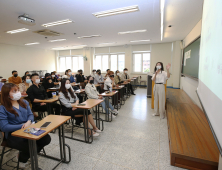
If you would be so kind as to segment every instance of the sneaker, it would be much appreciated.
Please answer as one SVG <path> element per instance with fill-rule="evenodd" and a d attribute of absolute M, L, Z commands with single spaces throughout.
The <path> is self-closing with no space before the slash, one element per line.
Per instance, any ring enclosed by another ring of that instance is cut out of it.
<path fill-rule="evenodd" d="M 93 133 L 93 137 L 95 137 L 99 136 L 99 133 Z"/>
<path fill-rule="evenodd" d="M 158 114 L 153 114 L 153 116 L 161 116 Z"/>
<path fill-rule="evenodd" d="M 94 130 L 94 132 L 101 133 L 102 131 L 98 129 Z"/>
<path fill-rule="evenodd" d="M 114 113 L 119 114 L 119 112 L 115 109 L 111 112 Z"/>
<path fill-rule="evenodd" d="M 24 163 L 23 162 L 19 162 L 19 168 L 24 169 L 26 169 L 28 167 L 29 163 L 28 162 Z M 16 155 L 15 159 L 15 162 L 18 162 L 18 157 Z"/>
<path fill-rule="evenodd" d="M 112 118 L 116 118 L 117 117 L 113 114 L 112 114 L 110 115 L 109 116 L 110 120 L 111 119 L 111 115 L 112 115 Z"/>

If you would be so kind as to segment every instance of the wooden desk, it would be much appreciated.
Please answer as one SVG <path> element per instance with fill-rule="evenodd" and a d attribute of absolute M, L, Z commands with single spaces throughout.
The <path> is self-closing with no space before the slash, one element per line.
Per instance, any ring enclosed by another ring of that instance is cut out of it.
<path fill-rule="evenodd" d="M 76 94 L 85 93 L 85 90 L 83 89 L 81 90 L 76 90 L 75 92 Z"/>
<path fill-rule="evenodd" d="M 100 85 L 99 84 L 95 84 L 95 87 L 99 87 Z"/>
<path fill-rule="evenodd" d="M 81 104 L 85 104 L 85 106 L 79 106 L 76 104 L 77 105 L 73 105 L 73 107 L 81 109 L 84 109 L 84 114 L 85 122 L 87 122 L 87 123 L 83 123 L 84 125 L 84 132 L 85 140 L 82 140 L 71 137 L 65 136 L 65 137 L 70 139 L 75 140 L 82 142 L 85 142 L 91 144 L 93 141 L 93 137 L 92 133 L 93 135 L 92 129 L 89 128 L 88 125 L 88 110 L 93 108 L 93 107 L 97 106 L 96 109 L 96 124 L 99 129 L 100 129 L 100 120 L 101 120 L 97 111 L 98 109 L 98 105 L 103 102 L 103 100 L 97 99 L 87 99 L 86 101 Z M 89 135 L 89 131 L 87 130 L 91 130 L 91 136 L 90 138 Z M 89 139 L 91 138 L 91 142 Z"/>
<path fill-rule="evenodd" d="M 51 88 L 47 89 L 47 92 L 55 92 L 59 90 L 61 88 Z"/>
<path fill-rule="evenodd" d="M 66 147 L 64 136 L 63 124 L 68 120 L 72 118 L 69 116 L 49 115 L 42 120 L 35 124 L 33 124 L 26 128 L 33 127 L 39 128 L 46 122 L 51 122 L 51 123 L 48 127 L 43 130 L 47 131 L 38 136 L 37 136 L 30 134 L 24 132 L 25 129 L 21 129 L 14 132 L 10 135 L 22 138 L 28 139 L 30 156 L 32 170 L 38 170 L 38 163 L 37 152 L 36 141 L 40 139 L 55 129 L 59 127 L 59 134 L 60 154 L 60 158 L 61 159 L 46 155 L 41 155 L 58 161 L 60 162 L 54 167 L 56 167 L 62 162 L 63 162 L 67 163 L 71 161 L 66 161 L 66 154 L 65 145 Z M 68 148 L 69 150 L 69 155 L 71 154 L 70 152 L 70 148 Z"/>
<path fill-rule="evenodd" d="M 51 103 L 55 102 L 59 100 L 57 95 L 56 97 L 55 95 L 55 97 L 48 99 L 38 101 L 41 103 L 46 103 L 47 107 L 47 111 L 49 115 L 53 114 L 52 111 L 51 107 Z"/>
<path fill-rule="evenodd" d="M 113 91 L 106 94 L 106 93 L 99 94 L 99 96 L 102 96 L 106 98 L 105 100 L 107 111 L 108 113 L 109 111 L 109 97 L 113 97 L 114 99 L 114 108 L 115 106 L 116 101 L 119 101 L 118 100 L 118 95 L 116 95 L 118 93 L 118 91 Z M 105 115 L 106 119 L 107 122 L 111 122 L 112 120 L 112 115 L 110 121 L 109 119 L 109 115 L 107 114 Z M 117 109 L 118 107 L 118 102 L 117 102 Z M 115 95 L 117 96 L 115 98 Z"/>

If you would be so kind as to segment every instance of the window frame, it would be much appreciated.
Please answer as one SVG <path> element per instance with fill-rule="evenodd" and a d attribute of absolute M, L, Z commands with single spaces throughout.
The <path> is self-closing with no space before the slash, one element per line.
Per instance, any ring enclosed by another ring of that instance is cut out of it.
<path fill-rule="evenodd" d="M 133 70 L 132 68 L 132 74 L 147 74 L 151 72 L 151 51 L 134 51 L 132 54 L 132 66 Z M 150 55 L 150 71 L 146 73 L 143 72 L 143 54 L 146 54 L 144 53 L 149 53 Z M 141 60 L 141 64 L 142 68 L 141 66 L 141 71 L 140 72 L 136 72 L 134 66 L 135 66 L 134 62 L 135 56 L 135 54 L 141 54 L 142 55 Z"/>
<path fill-rule="evenodd" d="M 60 71 L 58 72 L 65 72 L 65 70 L 60 70 L 60 66 L 61 62 L 60 64 L 60 58 L 65 58 L 65 65 L 66 69 L 71 69 L 73 73 L 77 73 L 77 72 L 79 68 L 79 57 L 82 57 L 83 59 L 83 68 L 82 69 L 84 73 L 84 60 L 83 55 L 68 55 L 66 56 L 58 56 L 58 61 L 57 59 L 58 63 L 58 66 Z M 73 65 L 73 57 L 78 57 L 78 69 L 76 70 L 74 70 Z M 71 68 L 67 68 L 66 63 L 66 57 L 71 57 Z"/>
<path fill-rule="evenodd" d="M 108 68 L 106 68 L 106 69 L 110 68 L 108 69 L 111 69 L 111 55 L 117 55 L 117 61 L 116 66 L 117 64 L 117 69 L 121 72 L 123 72 L 123 70 L 119 70 L 119 66 L 118 63 L 119 59 L 119 55 L 124 55 L 124 69 L 125 67 L 125 53 L 97 53 L 99 54 L 95 54 L 94 57 L 94 58 L 95 67 L 94 66 L 93 65 L 94 69 L 98 69 L 99 68 L 94 68 L 96 67 L 96 56 L 101 56 L 101 69 L 101 73 L 105 74 L 106 72 L 107 71 L 102 71 L 103 70 L 103 66 L 102 62 L 103 60 L 103 56 L 108 55 Z M 110 70 L 115 72 L 117 70 Z"/>

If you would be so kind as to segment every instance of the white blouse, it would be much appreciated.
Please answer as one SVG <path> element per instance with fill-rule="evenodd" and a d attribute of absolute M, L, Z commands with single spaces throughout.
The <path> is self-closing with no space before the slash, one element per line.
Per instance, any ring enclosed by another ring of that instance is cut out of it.
<path fill-rule="evenodd" d="M 166 80 L 168 79 L 167 74 L 167 72 L 163 71 L 162 72 L 160 71 L 156 76 L 155 84 L 156 83 L 161 83 L 166 84 Z M 152 79 L 153 81 L 153 79 L 155 75 L 156 74 L 153 74 Z"/>
<path fill-rule="evenodd" d="M 107 76 L 107 78 L 104 83 L 104 90 L 108 90 L 108 86 L 109 88 L 112 87 L 112 81 L 109 76 L 108 78 Z"/>

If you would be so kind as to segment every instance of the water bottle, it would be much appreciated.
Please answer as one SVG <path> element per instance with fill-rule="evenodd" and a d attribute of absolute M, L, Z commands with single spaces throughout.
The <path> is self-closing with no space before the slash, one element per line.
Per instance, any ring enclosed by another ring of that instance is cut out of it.
<path fill-rule="evenodd" d="M 112 88 L 110 88 L 110 92 L 112 92 Z"/>

